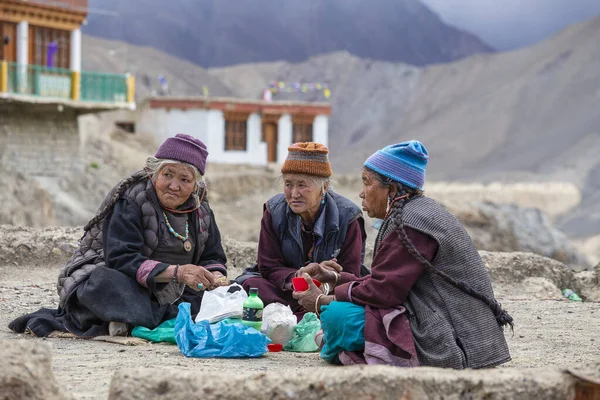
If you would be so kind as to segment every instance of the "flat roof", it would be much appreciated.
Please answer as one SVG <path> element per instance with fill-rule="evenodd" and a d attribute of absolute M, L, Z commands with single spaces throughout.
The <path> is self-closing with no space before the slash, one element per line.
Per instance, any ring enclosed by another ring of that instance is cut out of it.
<path fill-rule="evenodd" d="M 151 97 L 145 100 L 148 107 L 154 109 L 179 109 L 183 110 L 194 109 L 210 109 L 234 112 L 258 113 L 267 114 L 295 114 L 318 115 L 331 115 L 331 104 L 324 102 L 280 101 L 272 101 L 270 102 L 262 100 L 225 97 L 177 97 L 165 96 L 163 97 Z"/>
<path fill-rule="evenodd" d="M 75 101 L 67 99 L 26 95 L 21 95 L 10 93 L 0 93 L 0 103 L 3 104 L 28 105 L 32 107 L 36 106 L 40 107 L 57 106 L 73 109 L 80 114 L 117 110 L 135 110 L 135 103 L 120 103 L 85 101 Z"/>

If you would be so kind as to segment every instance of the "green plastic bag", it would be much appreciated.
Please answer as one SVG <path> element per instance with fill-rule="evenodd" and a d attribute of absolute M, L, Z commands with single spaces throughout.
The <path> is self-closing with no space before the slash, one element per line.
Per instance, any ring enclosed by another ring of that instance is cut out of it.
<path fill-rule="evenodd" d="M 285 345 L 283 350 L 293 352 L 315 352 L 319 350 L 319 348 L 315 342 L 314 338 L 321 328 L 321 324 L 315 313 L 308 312 L 303 318 L 295 327 L 293 338 Z"/>
<path fill-rule="evenodd" d="M 132 331 L 132 336 L 144 339 L 155 343 L 164 342 L 176 344 L 174 330 L 176 318 L 168 320 L 160 324 L 159 326 L 152 330 L 145 327 L 139 326 L 134 327 Z M 223 321 L 230 323 L 241 323 L 241 319 L 237 318 L 228 318 Z"/>
<path fill-rule="evenodd" d="M 144 339 L 156 343 L 162 342 L 166 342 L 176 344 L 174 332 L 175 318 L 166 321 L 162 323 L 154 329 L 152 330 L 142 326 L 137 326 L 133 328 L 132 332 L 132 336 Z"/>

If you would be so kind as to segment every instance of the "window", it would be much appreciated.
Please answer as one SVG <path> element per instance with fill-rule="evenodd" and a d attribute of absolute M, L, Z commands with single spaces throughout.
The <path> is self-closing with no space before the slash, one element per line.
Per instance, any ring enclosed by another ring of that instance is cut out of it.
<path fill-rule="evenodd" d="M 293 143 L 306 142 L 312 142 L 313 140 L 312 124 L 304 124 L 298 123 L 293 125 Z"/>
<path fill-rule="evenodd" d="M 115 126 L 124 131 L 130 133 L 135 133 L 135 124 L 136 123 L 127 121 L 128 122 L 115 122 Z"/>
<path fill-rule="evenodd" d="M 247 124 L 248 114 L 240 113 L 225 113 L 225 151 L 246 151 L 247 147 Z"/>
<path fill-rule="evenodd" d="M 314 116 L 297 115 L 292 117 L 293 128 L 292 141 L 293 143 L 306 142 L 313 142 L 313 126 Z"/>
<path fill-rule="evenodd" d="M 33 29 L 33 58 L 31 61 L 32 64 L 43 66 L 68 69 L 70 68 L 70 31 L 34 26 Z"/>

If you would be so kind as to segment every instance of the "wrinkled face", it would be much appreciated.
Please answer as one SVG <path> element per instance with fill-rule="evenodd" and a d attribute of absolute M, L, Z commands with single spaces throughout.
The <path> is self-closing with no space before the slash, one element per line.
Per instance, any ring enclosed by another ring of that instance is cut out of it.
<path fill-rule="evenodd" d="M 388 186 L 383 185 L 380 181 L 376 179 L 372 172 L 367 169 L 363 169 L 362 176 L 363 188 L 359 195 L 362 200 L 362 207 L 369 217 L 382 219 L 386 216 L 388 198 L 390 194 L 390 190 Z"/>
<path fill-rule="evenodd" d="M 322 188 L 320 184 L 311 178 L 304 175 L 294 174 L 284 174 L 284 193 L 287 203 L 293 212 L 300 215 L 303 219 L 311 221 L 315 217 L 319 210 L 322 197 Z"/>
<path fill-rule="evenodd" d="M 194 172 L 188 167 L 180 164 L 166 164 L 157 174 L 154 186 L 161 204 L 167 208 L 174 209 L 186 202 L 189 197 L 195 189 L 196 185 Z"/>

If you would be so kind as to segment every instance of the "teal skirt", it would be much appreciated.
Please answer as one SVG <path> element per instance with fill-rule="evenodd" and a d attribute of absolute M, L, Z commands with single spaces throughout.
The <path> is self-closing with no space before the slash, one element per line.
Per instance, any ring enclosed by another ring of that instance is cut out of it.
<path fill-rule="evenodd" d="M 321 325 L 323 332 L 323 338 L 324 344 L 321 351 L 321 358 L 330 363 L 336 364 L 340 364 L 338 354 L 344 351 L 360 351 L 364 350 L 365 342 L 364 336 L 365 316 L 365 308 L 348 302 L 333 302 L 326 306 L 323 306 L 321 314 Z"/>

